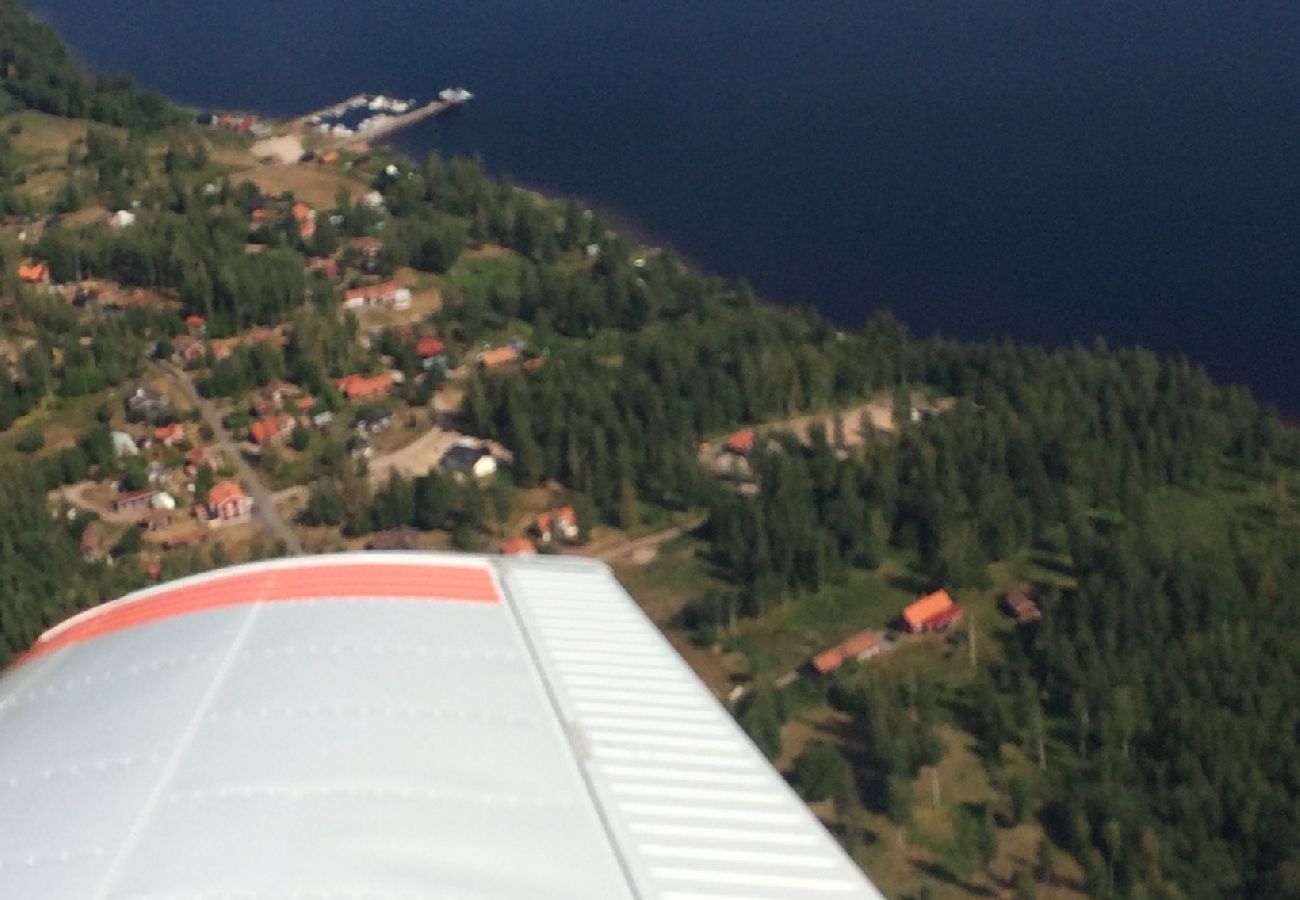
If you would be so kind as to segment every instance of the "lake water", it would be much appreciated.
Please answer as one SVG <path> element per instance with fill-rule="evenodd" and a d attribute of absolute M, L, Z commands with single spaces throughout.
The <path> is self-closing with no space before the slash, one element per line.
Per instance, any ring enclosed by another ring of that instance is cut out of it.
<path fill-rule="evenodd" d="M 763 297 L 807 305 L 848 326 L 887 306 L 919 333 L 1060 343 L 1103 335 L 1113 344 L 1138 343 L 1199 361 L 1219 380 L 1243 382 L 1292 411 L 1300 402 L 1300 3 L 1277 0 L 669 0 L 639 4 L 589 0 L 352 0 L 123 0 L 33 0 L 92 68 L 125 70 L 183 102 L 280 114 L 300 113 L 363 91 L 425 98 L 454 83 L 478 94 L 467 109 L 402 133 L 397 145 L 409 151 L 478 152 L 492 169 L 548 190 L 578 195 L 713 272 L 746 275 Z"/>

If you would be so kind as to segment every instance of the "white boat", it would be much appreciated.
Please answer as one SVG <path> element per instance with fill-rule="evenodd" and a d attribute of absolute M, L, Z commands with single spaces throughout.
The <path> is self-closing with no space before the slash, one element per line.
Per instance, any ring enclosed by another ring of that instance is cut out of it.
<path fill-rule="evenodd" d="M 439 92 L 439 99 L 446 103 L 453 104 L 459 104 L 464 103 L 473 98 L 473 94 L 464 88 L 456 88 L 448 87 Z"/>

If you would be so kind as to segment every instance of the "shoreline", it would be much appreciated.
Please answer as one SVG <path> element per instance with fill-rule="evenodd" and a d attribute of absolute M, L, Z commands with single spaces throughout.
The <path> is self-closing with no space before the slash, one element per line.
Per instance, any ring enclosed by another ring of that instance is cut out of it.
<path fill-rule="evenodd" d="M 629 214 L 621 212 L 579 193 L 566 193 L 558 189 L 516 179 L 513 173 L 494 169 L 479 155 L 480 162 L 491 177 L 510 177 L 517 189 L 533 193 L 551 202 L 576 201 L 583 208 L 600 217 L 608 229 L 631 242 L 649 248 L 669 250 L 682 266 L 704 277 L 719 278 L 734 282 L 748 278 L 742 273 L 726 275 L 681 250 L 669 240 L 659 238 Z M 434 153 L 449 159 L 436 145 L 422 150 L 397 146 L 402 125 L 379 132 L 352 135 L 329 142 L 334 146 L 350 147 L 383 146 L 390 152 L 416 166 L 422 165 L 422 157 Z M 891 306 L 864 306 L 856 322 L 846 323 L 813 305 L 784 302 L 767 295 L 750 281 L 756 302 L 789 310 L 810 309 L 838 330 L 856 330 L 876 314 L 887 313 L 895 316 L 915 336 L 922 336 Z M 1238 387 L 1247 390 L 1256 402 L 1275 411 L 1283 427 L 1300 431 L 1300 407 L 1291 408 L 1278 400 L 1263 397 L 1248 382 L 1217 377 L 1207 361 L 1191 360 L 1218 387 Z M 1047 352 L 1058 352 L 1074 345 L 1084 345 L 1098 338 L 1110 340 L 1099 331 L 1089 338 L 1074 338 L 1055 341 L 1027 341 L 1010 334 L 994 337 L 963 336 L 941 330 L 935 330 L 923 336 L 972 343 L 996 343 L 1007 338 L 1021 344 L 1040 347 Z M 267 117 L 282 126 L 300 127 L 313 113 L 306 113 L 289 118 Z M 1149 351 L 1162 360 L 1179 356 L 1177 352 L 1155 350 L 1139 342 L 1121 346 Z M 464 104 L 447 104 L 452 109 Z M 426 113 L 419 120 L 433 117 Z"/>

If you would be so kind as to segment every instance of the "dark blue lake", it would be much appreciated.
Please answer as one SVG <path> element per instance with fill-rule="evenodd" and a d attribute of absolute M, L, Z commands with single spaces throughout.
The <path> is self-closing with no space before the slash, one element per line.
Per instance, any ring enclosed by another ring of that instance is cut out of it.
<path fill-rule="evenodd" d="M 477 92 L 468 109 L 403 133 L 397 145 L 411 151 L 474 152 L 521 182 L 582 197 L 716 273 L 745 275 L 770 300 L 812 305 L 841 324 L 854 325 L 876 308 L 889 307 L 918 333 L 1059 343 L 1094 337 L 1188 355 L 1221 380 L 1248 383 L 1265 399 L 1300 408 L 1300 3 L 1277 0 L 670 0 L 638 4 L 589 0 L 351 0 L 119 0 L 35 0 L 34 6 L 93 68 L 125 70 L 183 102 L 280 114 L 300 113 L 362 91 L 425 97 L 452 83 Z"/>

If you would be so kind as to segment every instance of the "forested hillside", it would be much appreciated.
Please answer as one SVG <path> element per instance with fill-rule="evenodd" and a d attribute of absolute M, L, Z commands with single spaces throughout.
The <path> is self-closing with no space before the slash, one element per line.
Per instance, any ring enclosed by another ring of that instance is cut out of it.
<path fill-rule="evenodd" d="M 135 129 L 151 130 L 177 121 L 182 117 L 176 108 L 156 92 L 139 89 L 129 77 L 112 75 L 90 76 L 81 71 L 54 30 L 31 17 L 19 0 L 0 0 L 0 115 L 12 109 L 32 109 L 61 116 L 82 118 Z"/>

